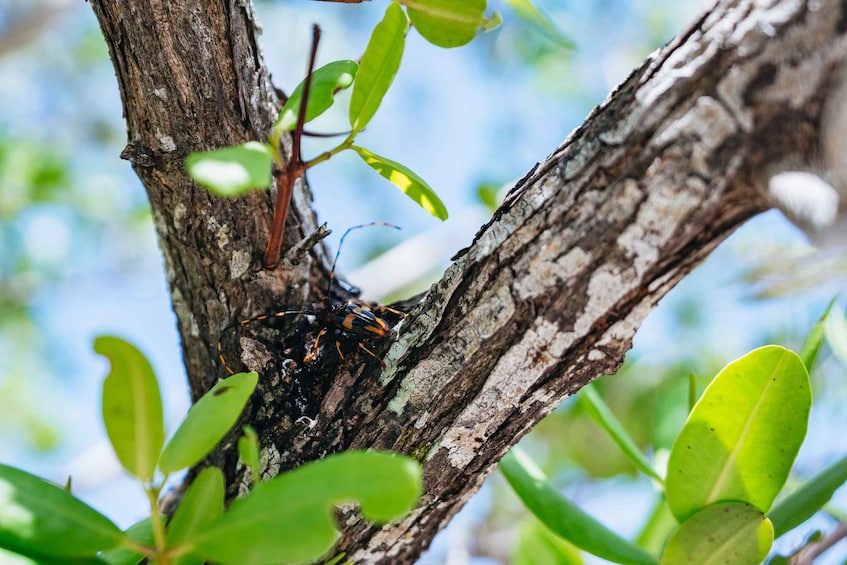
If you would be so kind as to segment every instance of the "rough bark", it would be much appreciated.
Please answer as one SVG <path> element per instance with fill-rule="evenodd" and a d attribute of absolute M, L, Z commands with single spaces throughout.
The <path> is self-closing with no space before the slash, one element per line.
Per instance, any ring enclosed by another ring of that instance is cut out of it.
<path fill-rule="evenodd" d="M 716 4 L 666 47 L 652 55 L 546 159 L 514 186 L 505 203 L 399 326 L 394 342 L 384 344 L 385 371 L 364 356 L 349 356 L 341 363 L 330 347 L 311 365 L 301 361 L 319 323 L 299 317 L 277 328 L 245 328 L 223 334 L 225 353 L 261 373 L 260 389 L 246 417 L 260 432 L 265 473 L 272 474 L 336 451 L 354 448 L 392 449 L 410 454 L 424 463 L 426 490 L 419 507 L 400 523 L 377 528 L 347 519 L 339 547 L 358 563 L 410 563 L 478 487 L 506 451 L 569 394 L 620 366 L 636 329 L 658 300 L 746 219 L 767 208 L 767 181 L 784 170 L 820 170 L 822 115 L 840 81 L 846 52 L 847 4 L 842 0 L 723 1 Z M 149 193 L 171 288 L 192 393 L 196 398 L 223 375 L 214 350 L 221 332 L 235 320 L 282 307 L 290 308 L 321 301 L 327 263 L 320 245 L 268 273 L 259 268 L 271 215 L 269 195 L 261 194 L 221 202 L 190 183 L 181 166 L 187 152 L 265 137 L 278 103 L 257 48 L 251 6 L 243 1 L 92 0 L 115 64 L 130 134 L 126 152 Z M 297 188 L 285 240 L 287 248 L 316 229 L 307 188 Z M 212 460 L 225 468 L 231 497 L 248 484 L 236 466 L 233 442 L 227 442 Z"/>

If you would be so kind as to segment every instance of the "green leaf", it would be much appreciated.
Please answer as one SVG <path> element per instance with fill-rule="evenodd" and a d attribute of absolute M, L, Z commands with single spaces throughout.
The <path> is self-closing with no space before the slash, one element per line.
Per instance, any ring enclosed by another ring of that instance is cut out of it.
<path fill-rule="evenodd" d="M 683 521 L 701 508 L 719 501 L 733 500 L 748 502 L 766 513 L 783 486 L 805 435 L 811 402 L 811 392 L 808 374 L 802 360 L 793 352 L 778 346 L 767 346 L 755 350 L 726 366 L 709 385 L 694 408 L 673 446 L 669 458 L 666 485 L 668 503 L 677 520 Z"/>
<path fill-rule="evenodd" d="M 251 469 L 253 478 L 253 485 L 259 484 L 260 472 L 260 451 L 258 437 L 254 429 L 248 425 L 243 426 L 243 434 L 238 440 L 237 445 L 237 449 L 240 461 Z"/>
<path fill-rule="evenodd" d="M 800 356 L 810 374 L 825 336 L 825 324 L 836 301 L 837 297 L 832 299 L 826 309 L 812 329 L 804 342 L 800 352 Z"/>
<path fill-rule="evenodd" d="M 255 372 L 235 374 L 219 382 L 193 406 L 162 452 L 158 467 L 164 473 L 170 473 L 193 465 L 200 462 L 226 434 L 236 422 L 257 385 L 259 375 Z"/>
<path fill-rule="evenodd" d="M 164 430 L 161 399 L 155 374 L 146 357 L 131 344 L 117 337 L 102 336 L 95 339 L 94 350 L 111 361 L 111 370 L 103 384 L 102 414 L 108 437 L 119 460 L 126 470 L 141 480 L 148 481 L 153 479 L 156 464 L 164 441 Z"/>
<path fill-rule="evenodd" d="M 781 536 L 807 520 L 823 507 L 832 497 L 835 491 L 847 481 L 847 454 L 804 481 L 802 485 L 784 498 L 777 501 L 768 516 L 773 523 L 776 537 Z"/>
<path fill-rule="evenodd" d="M 628 434 L 621 423 L 614 415 L 598 393 L 592 384 L 582 388 L 579 396 L 581 405 L 588 415 L 609 434 L 612 439 L 635 466 L 646 475 L 661 483 L 663 479 L 653 468 L 651 464 Z"/>
<path fill-rule="evenodd" d="M 123 535 L 119 528 L 107 518 L 63 489 L 23 470 L 0 464 L 0 547 L 29 556 L 43 555 L 63 558 L 94 557 L 98 551 L 113 548 L 121 543 Z"/>
<path fill-rule="evenodd" d="M 481 27 L 489 30 L 494 28 L 500 23 L 500 15 L 495 13 L 491 18 L 485 18 L 486 0 L 401 0 L 402 4 L 406 6 L 412 24 L 423 37 L 432 44 L 446 48 L 458 47 L 467 44 L 475 37 L 477 32 Z"/>
<path fill-rule="evenodd" d="M 420 177 L 408 168 L 401 164 L 373 153 L 368 150 L 358 146 L 350 147 L 371 167 L 397 187 L 425 210 L 434 216 L 442 220 L 446 220 L 448 216 L 446 207 L 431 187 Z"/>
<path fill-rule="evenodd" d="M 121 547 L 104 552 L 100 554 L 100 559 L 110 565 L 136 565 L 142 561 L 145 556 L 128 548 Z M 155 543 L 151 519 L 147 517 L 129 527 L 124 533 L 137 542 L 149 547 L 154 547 Z"/>
<path fill-rule="evenodd" d="M 583 560 L 579 550 L 571 544 L 555 535 L 533 516 L 528 516 L 519 527 L 518 541 L 509 561 L 510 565 L 583 565 Z"/>
<path fill-rule="evenodd" d="M 699 511 L 683 523 L 669 539 L 660 561 L 661 565 L 716 565 L 721 564 L 744 565 L 758 565 L 765 559 L 773 543 L 774 533 L 772 524 L 757 508 L 742 502 L 723 502 L 708 506 Z"/>
<path fill-rule="evenodd" d="M 834 354 L 838 357 L 842 364 L 847 368 L 847 318 L 844 311 L 839 308 L 828 316 L 825 325 L 825 333 L 827 341 Z"/>
<path fill-rule="evenodd" d="M 267 144 L 251 141 L 238 146 L 229 147 L 203 152 L 190 153 L 186 160 L 186 169 L 190 176 L 199 184 L 214 194 L 224 197 L 235 197 L 256 189 L 268 189 L 270 182 L 273 157 L 270 148 Z"/>
<path fill-rule="evenodd" d="M 368 520 L 381 523 L 400 517 L 415 505 L 421 490 L 421 469 L 413 459 L 386 453 L 368 452 L 347 452 L 308 464 L 258 485 L 245 497 L 235 501 L 228 512 L 214 524 L 190 540 L 197 553 L 212 561 L 226 564 L 251 565 L 270 563 L 311 561 L 323 555 L 331 548 L 337 537 L 332 509 L 336 504 L 358 500 L 362 512 Z"/>
<path fill-rule="evenodd" d="M 350 124 L 354 130 L 359 131 L 365 128 L 379 107 L 398 70 L 403 53 L 408 22 L 400 6 L 395 2 L 391 2 L 381 22 L 375 27 L 361 60 L 358 73 L 352 93 L 349 111 Z"/>
<path fill-rule="evenodd" d="M 355 61 L 347 60 L 342 60 L 330 63 L 315 70 L 312 75 L 305 121 L 309 122 L 319 116 L 332 106 L 335 94 L 353 84 L 359 66 Z M 294 90 L 283 107 L 274 126 L 275 130 L 282 131 L 293 130 L 297 124 L 297 119 L 301 102 L 305 79 Z"/>
<path fill-rule="evenodd" d="M 500 469 L 518 496 L 532 513 L 550 530 L 573 545 L 598 557 L 618 563 L 649 564 L 656 563 L 656 559 L 641 548 L 622 538 L 601 524 L 559 493 L 548 481 L 542 472 L 520 448 L 514 448 L 500 461 Z"/>
<path fill-rule="evenodd" d="M 572 50 L 576 47 L 573 41 L 566 37 L 556 26 L 551 20 L 549 16 L 536 7 L 531 0 L 506 0 L 509 5 L 513 8 L 518 16 L 539 30 L 551 41 L 561 47 L 568 50 Z"/>
<path fill-rule="evenodd" d="M 211 524 L 224 514 L 224 477 L 220 469 L 216 467 L 206 467 L 197 476 L 188 489 L 182 501 L 168 526 L 168 545 L 175 548 Z M 174 565 L 202 565 L 204 561 L 201 557 L 190 554 L 185 554 L 173 561 Z"/>
<path fill-rule="evenodd" d="M 670 511 L 667 504 L 664 493 L 661 493 L 656 502 L 651 513 L 635 541 L 637 544 L 649 552 L 659 554 L 663 548 L 672 531 L 676 529 L 678 523 Z"/>

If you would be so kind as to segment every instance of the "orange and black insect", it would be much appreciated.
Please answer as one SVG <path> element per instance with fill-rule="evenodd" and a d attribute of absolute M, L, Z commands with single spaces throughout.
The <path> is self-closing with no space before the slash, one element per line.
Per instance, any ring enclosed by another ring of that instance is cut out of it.
<path fill-rule="evenodd" d="M 331 269 L 323 308 L 313 309 L 286 310 L 257 316 L 239 321 L 237 325 L 230 326 L 224 330 L 253 323 L 287 316 L 304 315 L 314 316 L 322 325 L 314 341 L 310 352 L 302 360 L 307 363 L 314 361 L 317 357 L 321 339 L 331 332 L 335 334 L 335 347 L 340 359 L 346 359 L 342 350 L 347 343 L 355 343 L 356 349 L 364 352 L 378 361 L 383 368 L 385 363 L 365 343 L 387 338 L 395 322 L 407 315 L 403 312 L 383 305 L 371 305 L 355 299 L 332 305 L 332 289 L 335 278 L 335 268 L 345 239 L 351 231 L 369 226 L 380 226 L 401 229 L 397 226 L 382 222 L 373 222 L 350 227 L 342 236 Z M 222 351 L 222 344 L 218 340 L 217 347 L 219 360 L 230 375 L 235 373 L 227 363 Z"/>

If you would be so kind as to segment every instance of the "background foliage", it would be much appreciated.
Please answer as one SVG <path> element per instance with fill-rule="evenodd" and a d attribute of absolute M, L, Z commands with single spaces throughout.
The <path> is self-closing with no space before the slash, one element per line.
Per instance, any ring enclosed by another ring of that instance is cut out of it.
<path fill-rule="evenodd" d="M 88 6 L 59 0 L 22 3 L 0 0 L 0 253 L 0 460 L 61 482 L 72 473 L 76 492 L 124 526 L 134 522 L 144 511 L 143 494 L 128 489 L 117 462 L 110 458 L 96 410 L 104 365 L 91 350 L 92 337 L 106 332 L 128 337 L 148 352 L 162 382 L 166 422 L 173 427 L 187 408 L 186 386 L 167 291 L 143 190 L 127 163 L 117 158 L 125 139 L 117 88 L 102 38 Z M 361 135 L 362 144 L 410 166 L 430 183 L 452 211 L 445 224 L 419 213 L 404 195 L 390 191 L 354 155 L 341 156 L 310 174 L 320 218 L 339 234 L 348 226 L 377 219 L 404 226 L 402 246 L 383 257 L 381 267 L 356 271 L 350 278 L 371 295 L 403 294 L 424 288 L 484 220 L 500 186 L 519 178 L 558 143 L 643 57 L 681 30 L 700 2 L 603 1 L 566 3 L 536 2 L 578 47 L 570 52 L 522 22 L 504 3 L 490 2 L 507 19 L 502 27 L 459 50 L 442 51 L 411 35 L 402 68 L 377 117 Z M 776 213 L 768 213 L 746 225 L 665 300 L 640 330 L 624 370 L 597 387 L 642 448 L 667 446 L 683 421 L 689 374 L 694 373 L 701 383 L 731 359 L 769 341 L 797 349 L 834 292 L 844 287 L 844 256 L 812 254 L 799 233 Z M 618 532 L 635 533 L 649 510 L 650 482 L 640 477 L 576 402 L 570 401 L 539 426 L 524 444 L 559 488 Z M 378 1 L 353 6 L 289 1 L 260 1 L 255 4 L 263 28 L 262 47 L 277 85 L 289 92 L 302 78 L 311 22 L 319 22 L 325 31 L 318 63 L 358 56 L 385 7 Z M 514 526 L 524 511 L 496 476 L 438 539 L 424 563 L 440 563 L 448 556 L 473 555 L 478 563 L 506 560 L 514 552 L 554 543 L 529 520 Z M 845 435 L 825 432 L 846 427 L 844 369 L 825 347 L 813 383 L 814 397 L 808 441 L 801 451 L 797 469 L 807 476 L 847 447 Z M 378 229 L 347 246 L 339 268 L 345 272 L 400 241 Z M 345 112 L 332 110 L 320 118 L 321 130 L 341 130 L 348 124 Z M 324 142 L 311 139 L 304 151 L 317 155 Z M 822 517 L 796 536 L 828 523 Z M 844 509 L 844 494 L 838 496 L 834 507 Z"/>

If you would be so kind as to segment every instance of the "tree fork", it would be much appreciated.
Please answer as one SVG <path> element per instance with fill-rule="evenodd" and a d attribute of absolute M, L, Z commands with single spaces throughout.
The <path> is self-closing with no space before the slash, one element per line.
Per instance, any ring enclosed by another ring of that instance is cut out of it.
<path fill-rule="evenodd" d="M 411 454 L 424 462 L 426 489 L 420 507 L 399 523 L 380 527 L 346 523 L 339 548 L 357 563 L 411 563 L 475 490 L 505 452 L 563 399 L 597 377 L 614 372 L 622 362 L 635 330 L 659 300 L 743 221 L 768 208 L 767 185 L 773 173 L 801 169 L 821 172 L 821 118 L 837 92 L 847 49 L 847 4 L 835 0 L 766 2 L 727 0 L 717 3 L 667 46 L 649 57 L 567 140 L 514 187 L 503 205 L 400 326 L 398 337 L 385 355 L 386 370 L 379 374 L 374 364 L 326 366 L 325 381 L 293 391 L 283 383 L 296 371 L 290 358 L 259 340 L 240 340 L 251 353 L 241 357 L 262 373 L 261 391 L 248 417 L 260 432 L 265 470 L 274 474 L 330 452 L 354 448 L 392 449 Z M 262 193 L 231 201 L 216 200 L 191 183 L 181 166 L 187 152 L 263 138 L 270 129 L 278 104 L 257 48 L 251 5 L 243 2 L 132 0 L 92 0 L 117 72 L 129 133 L 128 155 L 149 193 L 179 324 L 189 381 L 195 398 L 224 374 L 213 351 L 220 330 L 234 319 L 280 306 L 305 304 L 326 277 L 326 262 L 320 248 L 293 268 L 262 273 L 260 252 L 269 233 L 270 197 Z M 296 187 L 291 208 L 299 226 L 286 229 L 288 247 L 316 229 L 306 187 Z M 239 487 L 233 442 L 226 442 L 214 460 L 225 468 L 231 497 Z M 306 400 L 295 407 L 294 392 Z"/>

